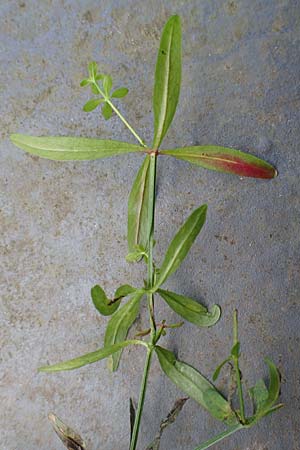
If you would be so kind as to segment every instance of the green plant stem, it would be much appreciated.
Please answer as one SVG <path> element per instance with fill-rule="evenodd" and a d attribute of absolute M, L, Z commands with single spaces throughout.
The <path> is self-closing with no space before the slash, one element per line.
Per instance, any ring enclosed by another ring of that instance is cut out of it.
<path fill-rule="evenodd" d="M 111 107 L 125 125 L 131 132 L 138 141 L 143 147 L 147 148 L 146 144 L 144 142 L 140 137 L 130 125 L 127 121 L 119 111 L 110 100 L 104 93 L 100 88 L 97 82 L 95 81 L 94 80 L 94 85 L 97 89 L 99 93 Z"/>
<path fill-rule="evenodd" d="M 147 354 L 143 374 L 140 390 L 138 405 L 134 424 L 130 446 L 130 450 L 135 450 L 136 448 L 138 437 L 140 425 L 141 418 L 143 410 L 144 403 L 146 392 L 148 378 L 151 361 L 153 349 L 153 347 L 148 347 Z"/>
<path fill-rule="evenodd" d="M 221 433 L 213 438 L 207 441 L 194 449 L 195 450 L 205 450 L 211 447 L 217 443 L 221 441 L 227 437 L 244 428 L 245 427 L 241 424 L 237 424 L 229 428 L 225 431 Z"/>
<path fill-rule="evenodd" d="M 238 394 L 240 406 L 240 415 L 241 421 L 244 425 L 246 421 L 245 418 L 245 410 L 243 394 L 243 389 L 241 379 L 241 375 L 239 365 L 239 356 L 233 356 L 233 362 L 236 375 L 236 378 Z M 235 346 L 238 342 L 238 315 L 237 310 L 234 310 L 233 321 L 233 346 Z"/>
<path fill-rule="evenodd" d="M 154 282 L 153 257 L 154 233 L 155 206 L 155 196 L 156 176 L 157 156 L 155 152 L 150 155 L 149 180 L 149 186 L 148 219 L 148 234 L 149 238 L 148 245 L 148 267 L 147 288 L 152 289 Z M 148 306 L 149 310 L 151 331 L 152 343 L 154 343 L 156 328 L 154 313 L 154 294 L 149 292 L 148 297 Z"/>
<path fill-rule="evenodd" d="M 156 327 L 154 313 L 154 293 L 148 293 L 148 303 L 151 331 L 151 336 L 148 349 L 140 391 L 138 406 L 130 445 L 130 450 L 135 450 L 137 443 L 141 418 L 143 409 L 148 377 L 151 361 L 152 352 L 156 337 Z M 154 228 L 155 208 L 155 195 L 156 175 L 157 155 L 154 151 L 150 156 L 149 188 L 148 217 L 148 229 L 149 233 L 148 250 L 148 262 L 147 266 L 148 270 L 147 279 L 147 289 L 152 289 L 154 281 L 153 260 Z"/>

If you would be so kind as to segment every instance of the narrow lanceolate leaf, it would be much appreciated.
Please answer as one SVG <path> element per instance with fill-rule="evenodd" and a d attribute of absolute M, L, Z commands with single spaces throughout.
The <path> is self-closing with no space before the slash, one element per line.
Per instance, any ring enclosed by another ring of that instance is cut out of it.
<path fill-rule="evenodd" d="M 237 422 L 236 417 L 229 403 L 216 389 L 210 382 L 195 369 L 187 364 L 177 360 L 172 352 L 156 345 L 155 349 L 162 369 L 175 385 L 189 396 L 199 403 L 203 407 L 215 418 L 231 425 Z"/>
<path fill-rule="evenodd" d="M 135 253 L 137 246 L 141 246 L 143 248 L 147 248 L 148 244 L 148 236 L 149 232 L 148 221 L 148 211 L 149 189 L 149 175 L 150 157 L 148 154 L 139 170 L 130 193 L 128 204 L 128 231 L 127 236 L 129 253 Z"/>
<path fill-rule="evenodd" d="M 221 313 L 220 307 L 217 305 L 213 305 L 210 313 L 203 305 L 188 297 L 183 296 L 170 291 L 159 289 L 158 292 L 160 295 L 173 310 L 182 317 L 186 320 L 200 327 L 209 327 L 215 324 L 219 320 Z"/>
<path fill-rule="evenodd" d="M 108 345 L 98 350 L 64 362 L 52 365 L 47 366 L 43 366 L 38 369 L 41 372 L 55 372 L 71 370 L 79 368 L 86 365 L 94 363 L 118 352 L 128 345 L 135 344 L 139 341 L 131 340 L 119 342 L 112 345 Z"/>
<path fill-rule="evenodd" d="M 166 279 L 174 272 L 175 272 L 189 251 L 192 245 L 203 226 L 205 222 L 207 209 L 207 205 L 202 205 L 191 214 L 184 224 L 179 230 L 173 239 L 167 251 L 158 276 L 155 286 L 156 288 L 163 284 Z"/>
<path fill-rule="evenodd" d="M 92 160 L 133 152 L 139 152 L 143 148 L 137 145 L 124 142 L 109 140 L 103 140 L 92 138 L 70 137 L 39 137 L 17 134 L 13 134 L 11 137 L 11 141 L 18 147 L 34 155 L 53 160 Z"/>
<path fill-rule="evenodd" d="M 219 364 L 217 368 L 215 370 L 212 377 L 213 381 L 216 381 L 218 378 L 222 369 L 225 365 L 226 364 L 231 361 L 231 357 L 229 357 L 227 358 Z"/>
<path fill-rule="evenodd" d="M 112 303 L 110 299 L 108 299 L 103 289 L 98 285 L 95 285 L 91 290 L 91 295 L 93 303 L 98 312 L 103 315 L 106 316 L 112 315 L 118 308 L 119 307 L 121 302 L 121 298 L 118 300 Z"/>
<path fill-rule="evenodd" d="M 70 427 L 65 424 L 59 417 L 52 413 L 50 413 L 48 417 L 50 422 L 51 422 L 55 432 L 61 440 L 65 447 L 69 450 L 86 450 L 86 445 L 81 436 L 77 433 Z"/>
<path fill-rule="evenodd" d="M 122 341 L 126 338 L 128 332 L 131 326 L 136 319 L 138 315 L 139 311 L 140 302 L 144 294 L 142 291 L 138 291 L 131 297 L 127 303 L 116 311 L 111 318 L 107 326 L 104 341 L 105 347 L 110 346 L 118 343 Z M 122 351 L 118 351 L 117 353 L 112 354 L 110 360 L 109 365 L 112 371 L 115 371 L 118 367 L 118 366 Z"/>
<path fill-rule="evenodd" d="M 177 16 L 172 16 L 165 25 L 161 38 L 156 65 L 153 102 L 154 114 L 154 133 L 153 148 L 157 149 L 160 145 L 171 123 L 175 113 L 179 97 L 181 80 L 181 31 L 180 18 Z"/>
<path fill-rule="evenodd" d="M 159 152 L 162 154 L 169 155 L 181 159 L 200 166 L 206 169 L 216 170 L 216 171 L 234 174 L 239 176 L 269 179 L 274 178 L 277 174 L 276 169 L 270 164 L 259 158 L 247 153 L 234 149 L 216 146 L 206 145 L 208 146 L 197 146 L 181 148 L 170 150 L 163 150 Z"/>

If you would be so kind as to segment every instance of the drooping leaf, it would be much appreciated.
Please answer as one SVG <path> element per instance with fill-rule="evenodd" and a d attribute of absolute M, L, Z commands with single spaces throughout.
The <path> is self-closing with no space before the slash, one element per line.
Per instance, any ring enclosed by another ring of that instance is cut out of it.
<path fill-rule="evenodd" d="M 121 299 L 112 303 L 110 299 L 108 299 L 103 289 L 98 285 L 95 285 L 91 290 L 91 295 L 93 303 L 98 312 L 103 315 L 106 316 L 112 315 L 118 308 L 120 306 L 121 300 Z"/>
<path fill-rule="evenodd" d="M 175 272 L 188 253 L 197 236 L 200 232 L 205 222 L 207 209 L 207 205 L 202 205 L 191 214 L 172 240 L 167 251 L 154 287 L 156 288 L 163 284 L 166 279 L 174 272 Z"/>
<path fill-rule="evenodd" d="M 54 430 L 64 445 L 68 450 L 86 450 L 86 445 L 81 436 L 63 422 L 59 417 L 52 413 L 48 414 L 48 418 L 52 425 Z"/>
<path fill-rule="evenodd" d="M 220 374 L 221 370 L 227 362 L 228 363 L 231 359 L 231 357 L 229 357 L 227 358 L 218 365 L 218 366 L 215 370 L 212 377 L 214 382 L 215 381 L 218 379 L 218 378 Z"/>
<path fill-rule="evenodd" d="M 236 417 L 229 403 L 216 389 L 210 382 L 195 369 L 188 364 L 178 361 L 173 353 L 157 345 L 155 348 L 162 369 L 175 385 L 189 396 L 199 403 L 203 407 L 215 418 L 231 425 L 237 422 Z"/>
<path fill-rule="evenodd" d="M 107 97 L 110 97 L 110 92 L 112 88 L 112 79 L 110 75 L 104 75 L 103 80 L 103 85 L 104 91 Z"/>
<path fill-rule="evenodd" d="M 129 253 L 132 253 L 136 251 L 136 246 L 140 246 L 143 248 L 147 248 L 149 236 L 148 219 L 149 182 L 149 175 L 150 157 L 148 154 L 143 162 L 143 163 L 138 172 L 130 193 L 128 204 L 128 229 L 127 236 Z"/>
<path fill-rule="evenodd" d="M 122 87 L 117 89 L 112 93 L 112 97 L 115 98 L 121 98 L 125 97 L 128 93 L 128 89 L 124 87 Z"/>
<path fill-rule="evenodd" d="M 118 299 L 120 299 L 126 297 L 131 294 L 133 294 L 136 290 L 135 288 L 127 284 L 123 285 L 121 285 L 115 292 L 113 301 L 115 301 Z"/>
<path fill-rule="evenodd" d="M 102 102 L 103 102 L 103 99 L 91 99 L 83 106 L 83 110 L 86 112 L 90 112 L 97 108 L 98 105 Z"/>
<path fill-rule="evenodd" d="M 110 105 L 109 105 L 106 101 L 102 107 L 102 114 L 105 120 L 109 120 L 111 118 L 113 111 Z"/>
<path fill-rule="evenodd" d="M 124 142 L 111 140 L 102 140 L 93 138 L 71 137 L 39 137 L 17 134 L 13 134 L 11 137 L 11 141 L 18 147 L 32 154 L 45 158 L 53 160 L 92 160 L 133 152 L 138 152 L 142 150 L 142 147 Z"/>
<path fill-rule="evenodd" d="M 154 93 L 153 97 L 154 119 L 154 133 L 153 148 L 157 149 L 160 145 L 171 123 L 175 113 L 179 97 L 181 80 L 181 29 L 180 18 L 175 15 L 170 18 L 163 29 L 157 59 L 155 75 Z"/>
<path fill-rule="evenodd" d="M 159 152 L 162 154 L 169 155 L 189 162 L 200 166 L 204 168 L 237 175 L 239 176 L 269 179 L 274 178 L 277 174 L 276 169 L 270 164 L 259 158 L 247 153 L 234 149 L 209 145 L 197 146 L 181 148 L 170 150 L 163 150 Z"/>
<path fill-rule="evenodd" d="M 168 426 L 175 422 L 184 405 L 188 399 L 189 398 L 183 398 L 176 400 L 176 401 L 173 407 L 165 419 L 162 420 L 160 424 L 160 428 L 154 439 L 151 444 L 147 446 L 146 450 L 159 450 L 161 441 L 161 438 L 164 431 Z"/>
<path fill-rule="evenodd" d="M 129 345 L 137 344 L 139 342 L 135 340 L 128 340 L 126 341 L 120 342 L 110 345 L 108 345 L 100 349 L 95 351 L 70 360 L 52 365 L 43 366 L 39 368 L 39 372 L 55 372 L 71 370 L 79 368 L 84 366 L 90 364 L 94 363 L 118 352 L 125 347 Z"/>
<path fill-rule="evenodd" d="M 174 311 L 182 317 L 188 321 L 200 327 L 208 327 L 212 326 L 219 320 L 221 313 L 220 307 L 217 305 L 213 305 L 210 313 L 204 306 L 192 299 L 188 297 L 183 296 L 167 290 L 158 289 L 158 292 L 161 296 Z"/>
<path fill-rule="evenodd" d="M 106 329 L 105 337 L 104 341 L 105 347 L 110 346 L 119 342 L 123 341 L 126 337 L 129 330 L 131 326 L 136 319 L 138 315 L 139 311 L 140 302 L 144 294 L 144 291 L 137 291 L 129 300 L 125 305 L 121 307 L 114 313 L 109 322 Z M 117 370 L 119 362 L 121 355 L 121 350 L 111 356 L 109 364 L 111 370 L 113 371 Z"/>

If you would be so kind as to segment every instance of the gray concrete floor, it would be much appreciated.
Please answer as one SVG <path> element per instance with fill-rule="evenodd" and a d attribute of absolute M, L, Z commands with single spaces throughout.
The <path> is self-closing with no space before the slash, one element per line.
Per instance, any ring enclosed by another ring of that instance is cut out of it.
<path fill-rule="evenodd" d="M 231 339 L 231 317 L 234 306 L 239 309 L 243 355 L 242 368 L 247 385 L 268 374 L 262 358 L 268 354 L 279 365 L 282 375 L 282 400 L 287 406 L 248 432 L 243 432 L 216 446 L 216 450 L 299 450 L 299 208 L 299 107 L 300 101 L 299 68 L 300 25 L 298 0 L 266 0 L 138 1 L 2 0 L 0 7 L 1 176 L 1 297 L 0 450 L 62 449 L 47 420 L 47 413 L 52 410 L 86 437 L 90 450 L 120 450 L 128 447 L 129 428 L 128 405 L 129 396 L 137 397 L 144 355 L 140 349 L 125 350 L 119 372 L 111 375 L 103 361 L 70 373 L 49 375 L 36 373 L 38 366 L 78 355 L 98 348 L 102 343 L 106 319 L 98 316 L 90 300 L 90 287 L 99 282 L 110 294 L 123 281 L 139 284 L 143 273 L 142 268 L 126 264 L 126 202 L 133 178 L 141 162 L 141 157 L 133 155 L 93 162 L 63 163 L 47 161 L 23 153 L 9 142 L 9 133 L 16 132 L 44 135 L 71 135 L 134 140 L 116 117 L 105 123 L 97 113 L 85 114 L 81 109 L 89 94 L 78 86 L 89 61 L 96 60 L 103 71 L 112 73 L 116 86 L 126 85 L 131 91 L 119 108 L 147 142 L 151 141 L 153 75 L 159 38 L 164 22 L 173 13 L 181 14 L 183 30 L 183 77 L 180 103 L 173 125 L 165 141 L 166 147 L 211 143 L 248 150 L 276 165 L 280 175 L 273 181 L 245 179 L 202 170 L 183 162 L 161 158 L 158 169 L 157 260 L 161 258 L 173 234 L 192 209 L 205 202 L 209 204 L 207 224 L 191 253 L 175 276 L 168 281 L 168 288 L 196 297 L 208 305 L 217 302 L 223 309 L 222 321 L 210 330 L 198 330 L 189 324 L 165 338 L 165 345 L 209 376 L 228 351 Z M 190 400 L 174 426 L 165 431 L 162 450 L 188 450 L 224 428 Z M 151 440 L 161 419 L 181 393 L 163 376 L 156 361 L 152 367 L 139 449 Z M 160 317 L 176 320 L 176 316 L 159 301 L 157 308 Z M 140 329 L 147 321 L 144 309 L 134 329 Z M 225 379 L 220 378 L 219 387 L 226 390 Z"/>

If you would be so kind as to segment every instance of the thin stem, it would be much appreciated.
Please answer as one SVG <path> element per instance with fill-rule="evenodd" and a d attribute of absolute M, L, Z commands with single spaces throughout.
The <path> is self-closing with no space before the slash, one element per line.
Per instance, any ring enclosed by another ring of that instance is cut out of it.
<path fill-rule="evenodd" d="M 136 450 L 140 424 L 144 403 L 148 377 L 151 362 L 151 358 L 156 338 L 156 327 L 154 313 L 154 294 L 150 292 L 148 295 L 148 304 L 150 320 L 151 332 L 150 344 L 148 349 L 140 391 L 139 401 L 130 445 L 130 450 Z M 156 160 L 157 156 L 155 152 L 150 155 L 149 182 L 148 217 L 148 230 L 149 234 L 148 249 L 148 265 L 147 284 L 148 289 L 152 289 L 154 281 L 153 260 L 154 230 L 155 204 L 156 165 Z"/>
<path fill-rule="evenodd" d="M 243 393 L 243 389 L 241 379 L 241 375 L 239 365 L 239 355 L 234 356 L 233 354 L 233 361 L 236 377 L 237 387 L 240 406 L 240 415 L 241 421 L 243 424 L 246 422 L 245 417 L 245 410 Z M 237 310 L 234 310 L 233 321 L 233 346 L 237 345 L 239 341 L 238 340 L 238 315 Z"/>
<path fill-rule="evenodd" d="M 111 107 L 119 117 L 125 125 L 131 132 L 143 147 L 147 148 L 147 146 L 144 142 L 130 125 L 127 121 L 119 111 L 108 98 L 106 101 Z"/>
<path fill-rule="evenodd" d="M 140 137 L 130 125 L 127 121 L 119 111 L 105 94 L 100 88 L 97 82 L 95 81 L 94 80 L 94 85 L 97 89 L 99 93 L 111 107 L 125 125 L 131 132 L 143 147 L 147 148 L 146 144 L 144 142 Z"/>
<path fill-rule="evenodd" d="M 150 156 L 149 179 L 149 191 L 148 214 L 148 234 L 149 238 L 148 245 L 148 271 L 147 284 L 148 289 L 152 289 L 154 282 L 153 259 L 154 233 L 155 205 L 155 196 L 156 174 L 157 156 L 154 152 Z M 156 329 L 154 313 L 154 294 L 149 292 L 148 297 L 148 304 L 150 317 L 151 333 L 152 339 L 152 343 L 155 336 Z"/>
<path fill-rule="evenodd" d="M 131 441 L 130 446 L 130 450 L 135 450 L 136 448 L 138 437 L 141 418 L 143 409 L 146 391 L 149 372 L 151 361 L 152 356 L 153 348 L 148 348 L 145 364 L 144 368 L 142 381 L 141 385 L 139 398 L 137 411 L 134 424 Z"/>
<path fill-rule="evenodd" d="M 245 427 L 241 424 L 237 424 L 229 428 L 225 431 L 221 433 L 213 438 L 207 441 L 194 449 L 195 450 L 205 450 L 211 447 L 222 440 L 240 430 Z"/>

